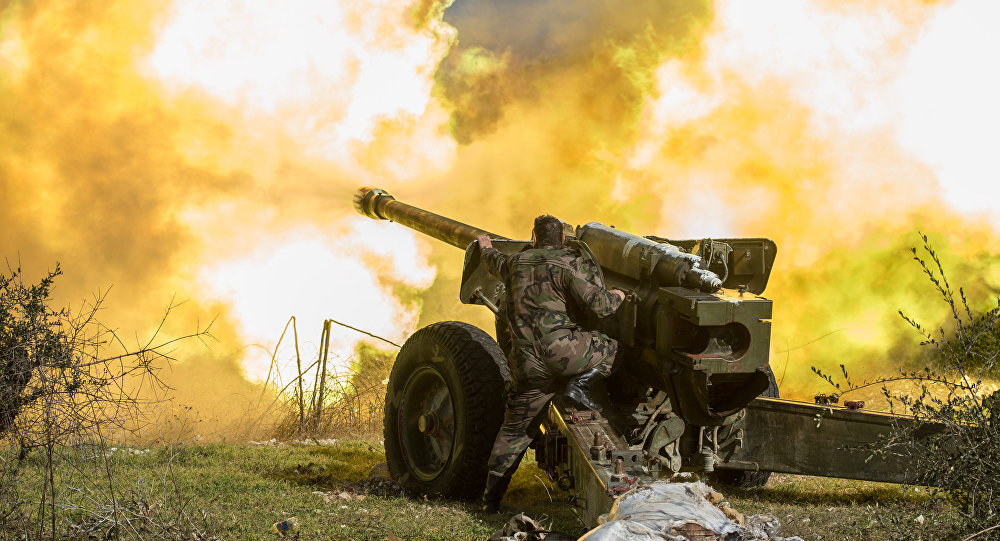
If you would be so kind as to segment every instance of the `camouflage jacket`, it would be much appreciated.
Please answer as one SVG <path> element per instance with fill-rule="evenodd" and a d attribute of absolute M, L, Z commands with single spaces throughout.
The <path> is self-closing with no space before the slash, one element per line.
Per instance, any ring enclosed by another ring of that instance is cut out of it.
<path fill-rule="evenodd" d="M 491 273 L 503 282 L 506 288 L 506 310 L 512 326 L 513 338 L 536 342 L 552 332 L 564 329 L 579 330 L 579 326 L 570 318 L 567 307 L 570 302 L 576 307 L 586 309 L 601 317 L 613 314 L 621 302 L 620 298 L 607 290 L 595 265 L 581 257 L 565 246 L 529 248 L 509 256 L 493 248 L 483 248 L 481 259 Z"/>

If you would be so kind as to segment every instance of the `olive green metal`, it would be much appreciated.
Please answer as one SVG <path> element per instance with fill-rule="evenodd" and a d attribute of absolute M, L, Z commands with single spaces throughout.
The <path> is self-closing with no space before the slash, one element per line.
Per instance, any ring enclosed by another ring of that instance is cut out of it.
<path fill-rule="evenodd" d="M 895 424 L 911 422 L 901 417 L 757 396 L 779 396 L 769 362 L 772 301 L 762 297 L 775 258 L 776 244 L 763 238 L 680 240 L 637 236 L 596 222 L 578 228 L 568 245 L 600 268 L 608 287 L 626 291 L 626 299 L 613 317 L 598 321 L 574 320 L 583 326 L 598 329 L 620 341 L 620 363 L 607 381 L 609 418 L 578 410 L 557 396 L 540 425 L 541 436 L 534 442 L 537 462 L 569 493 L 590 527 L 610 508 L 616 494 L 680 471 L 779 472 L 895 482 L 916 482 L 909 457 L 878 457 L 863 449 L 886 436 Z M 476 236 L 485 234 L 498 241 L 493 246 L 509 255 L 529 246 L 400 202 L 379 188 L 361 188 L 353 200 L 358 211 L 370 218 L 392 220 L 467 251 L 459 295 L 463 303 L 481 304 L 498 313 L 498 338 L 503 327 L 504 285 L 482 266 Z M 455 432 L 445 421 L 451 415 L 450 395 L 440 376 L 430 371 L 415 374 L 407 384 L 399 428 L 413 475 L 432 478 L 446 467 Z M 928 435 L 941 428 L 928 425 Z"/>
<path fill-rule="evenodd" d="M 871 445 L 890 433 L 894 425 L 914 422 L 904 417 L 770 398 L 757 398 L 726 427 L 685 426 L 669 415 L 652 430 L 645 446 L 631 445 L 617 434 L 614 427 L 603 418 L 594 419 L 567 414 L 565 409 L 552 404 L 542 425 L 536 456 L 538 464 L 559 480 L 589 527 L 598 525 L 600 516 L 611 508 L 616 495 L 632 487 L 651 483 L 676 471 L 701 471 L 738 470 L 800 474 L 897 483 L 914 483 L 918 481 L 914 457 L 905 455 L 905 448 L 892 455 L 873 454 Z M 684 467 L 676 467 L 662 454 L 650 460 L 650 455 L 665 444 L 682 449 Z M 916 435 L 924 437 L 944 430 L 942 426 L 928 425 Z M 593 444 L 597 433 L 602 434 L 604 445 L 600 453 L 594 453 Z M 643 450 L 638 468 L 632 459 L 639 449 Z M 624 475 L 615 475 L 625 463 Z"/>
<path fill-rule="evenodd" d="M 678 331 L 693 334 L 694 338 L 686 343 L 675 340 L 662 340 L 657 346 L 659 354 L 680 353 L 692 369 L 704 369 L 712 373 L 734 373 L 749 372 L 769 365 L 771 301 L 754 295 L 745 294 L 741 296 L 734 292 L 725 290 L 710 295 L 678 287 L 659 288 L 659 298 L 663 309 L 662 313 L 676 316 L 660 318 L 662 328 L 657 331 L 657 338 L 675 337 Z"/>
<path fill-rule="evenodd" d="M 645 238 L 594 222 L 576 229 L 576 238 L 568 242 L 586 258 L 592 258 L 601 270 L 609 286 L 628 292 L 626 303 L 609 321 L 580 321 L 585 326 L 599 328 L 633 351 L 624 357 L 626 368 L 672 396 L 679 415 L 688 422 L 703 425 L 718 425 L 766 389 L 770 331 L 771 301 L 744 291 L 719 289 L 730 276 L 755 283 L 760 290 L 771 267 L 757 254 L 774 253 L 773 244 L 759 239 L 731 239 L 730 244 L 706 239 L 680 247 L 658 239 Z M 370 218 L 392 220 L 467 251 L 459 295 L 463 303 L 480 304 L 495 310 L 504 305 L 504 285 L 481 266 L 478 244 L 473 242 L 478 235 L 485 234 L 496 240 L 493 246 L 505 253 L 513 253 L 527 246 L 526 242 L 509 240 L 487 231 L 399 202 L 381 188 L 363 187 L 354 196 L 355 209 Z M 761 266 L 747 265 L 746 256 Z M 685 251 L 697 248 L 704 256 Z"/>
<path fill-rule="evenodd" d="M 744 429 L 748 435 L 745 444 L 719 457 L 723 467 L 896 483 L 912 483 L 917 482 L 916 457 L 900 455 L 909 451 L 904 447 L 897 448 L 893 455 L 875 454 L 871 446 L 872 442 L 883 441 L 891 434 L 895 426 L 913 424 L 913 419 L 879 412 L 856 411 L 837 406 L 825 406 L 773 398 L 758 398 L 748 405 Z M 927 424 L 922 431 L 917 431 L 917 437 L 925 437 L 943 430 L 944 426 Z"/>
<path fill-rule="evenodd" d="M 381 189 L 372 187 L 361 187 L 354 196 L 354 207 L 360 213 L 370 218 L 393 221 L 459 248 L 464 249 L 480 235 L 484 234 L 495 239 L 506 239 L 501 236 L 418 208 L 396 200 L 387 192 Z"/>
<path fill-rule="evenodd" d="M 683 286 L 711 293 L 722 287 L 722 281 L 718 275 L 706 269 L 701 268 L 702 260 L 699 256 L 681 251 L 678 247 L 665 243 L 657 242 L 598 223 L 594 222 L 578 228 L 577 237 L 589 246 L 597 260 L 613 272 L 638 280 L 650 275 L 660 286 Z"/>

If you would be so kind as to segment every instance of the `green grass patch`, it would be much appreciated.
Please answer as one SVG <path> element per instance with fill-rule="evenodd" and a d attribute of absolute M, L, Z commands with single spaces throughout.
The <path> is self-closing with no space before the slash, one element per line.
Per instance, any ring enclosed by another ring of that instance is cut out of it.
<path fill-rule="evenodd" d="M 119 505 L 128 508 L 151 504 L 163 517 L 186 521 L 205 538 L 277 540 L 280 536 L 270 531 L 272 523 L 294 516 L 299 519 L 301 539 L 372 540 L 384 541 L 393 535 L 405 540 L 484 540 L 505 524 L 513 513 L 521 511 L 555 529 L 579 535 L 584 530 L 565 498 L 528 457 L 515 476 L 499 517 L 480 514 L 476 503 L 410 498 L 391 490 L 372 490 L 373 483 L 362 483 L 372 468 L 384 461 L 384 450 L 378 441 L 342 441 L 329 446 L 299 445 L 200 444 L 177 447 L 156 447 L 140 454 L 117 451 L 107 458 L 92 448 L 60 449 L 64 457 L 56 471 L 57 503 L 110 500 L 111 495 L 100 487 L 107 459 L 112 467 Z M 806 539 L 875 539 L 898 538 L 896 532 L 907 528 L 917 533 L 922 527 L 914 520 L 926 511 L 927 491 L 887 484 L 775 474 L 766 487 L 742 491 L 717 486 L 735 508 L 746 514 L 769 513 L 783 522 L 782 535 L 798 535 Z M 26 462 L 21 477 L 21 496 L 37 505 L 45 461 L 38 450 Z M 941 506 L 933 516 L 925 516 L 923 539 L 948 538 L 955 519 L 948 508 Z M 64 508 L 59 528 L 66 533 L 95 525 L 95 513 Z"/>
<path fill-rule="evenodd" d="M 937 505 L 928 512 L 929 493 L 924 487 L 906 487 L 894 484 L 796 475 L 773 474 L 765 487 L 743 490 L 721 486 L 716 488 L 723 492 L 736 509 L 748 515 L 758 513 L 769 514 L 778 518 L 782 524 L 781 536 L 797 535 L 807 540 L 957 539 L 958 515 L 946 505 Z"/>

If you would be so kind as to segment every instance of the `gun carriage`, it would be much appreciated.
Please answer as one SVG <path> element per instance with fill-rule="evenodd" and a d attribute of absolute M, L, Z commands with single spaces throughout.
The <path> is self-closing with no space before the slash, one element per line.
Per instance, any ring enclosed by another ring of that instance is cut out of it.
<path fill-rule="evenodd" d="M 614 497 L 639 483 L 686 471 L 712 474 L 717 482 L 746 487 L 763 485 L 773 472 L 909 483 L 915 480 L 908 461 L 874 457 L 855 448 L 874 441 L 902 417 L 781 399 L 769 362 L 772 301 L 762 297 L 777 253 L 776 243 L 764 238 L 674 240 L 653 236 L 637 236 L 596 222 L 569 231 L 568 244 L 599 267 L 609 288 L 625 290 L 627 297 L 615 315 L 600 321 L 578 314 L 581 325 L 597 328 L 620 342 L 615 371 L 595 396 L 606 414 L 578 410 L 556 397 L 540 422 L 533 446 L 537 462 L 570 497 L 590 526 L 611 507 Z M 398 201 L 382 189 L 366 187 L 357 191 L 353 202 L 360 213 L 373 219 L 393 221 L 467 251 L 459 293 L 461 302 L 486 306 L 497 315 L 496 339 L 466 322 L 438 322 L 415 332 L 402 347 L 390 376 L 385 403 L 385 449 L 390 472 L 401 484 L 419 493 L 464 499 L 477 498 L 482 494 L 490 450 L 504 415 L 504 389 L 510 378 L 504 353 L 510 348 L 502 314 L 504 286 L 481 266 L 476 235 L 488 234 L 499 251 L 513 254 L 531 242 L 509 239 Z"/>

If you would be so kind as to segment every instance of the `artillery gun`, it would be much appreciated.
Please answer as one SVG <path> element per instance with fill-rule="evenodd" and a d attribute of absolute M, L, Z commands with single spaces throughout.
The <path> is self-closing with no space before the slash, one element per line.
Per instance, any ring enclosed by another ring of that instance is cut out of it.
<path fill-rule="evenodd" d="M 772 303 L 763 296 L 777 251 L 774 241 L 762 238 L 674 240 L 653 236 L 640 237 L 596 222 L 569 231 L 568 244 L 598 265 L 609 288 L 625 290 L 626 298 L 614 316 L 596 321 L 579 314 L 579 324 L 601 330 L 620 342 L 615 372 L 594 395 L 606 414 L 578 410 L 556 397 L 541 420 L 533 445 L 537 462 L 578 507 L 590 527 L 610 508 L 615 496 L 641 483 L 688 470 L 712 475 L 718 482 L 746 487 L 762 485 L 775 472 L 893 482 L 914 482 L 909 460 L 873 456 L 858 449 L 878 439 L 904 418 L 825 404 L 820 405 L 781 399 L 768 362 Z M 462 303 L 484 305 L 497 314 L 496 338 L 465 322 L 443 321 L 416 331 L 402 346 L 390 375 L 385 402 L 385 447 L 390 473 L 401 485 L 420 493 L 468 500 L 482 495 L 490 451 L 504 414 L 504 391 L 510 378 L 505 355 L 510 345 L 502 315 L 504 285 L 481 267 L 477 235 L 490 235 L 496 248 L 509 255 L 529 245 L 530 241 L 512 240 L 400 202 L 383 190 L 365 186 L 354 195 L 355 209 L 373 219 L 394 221 L 466 251 L 459 296 Z"/>

